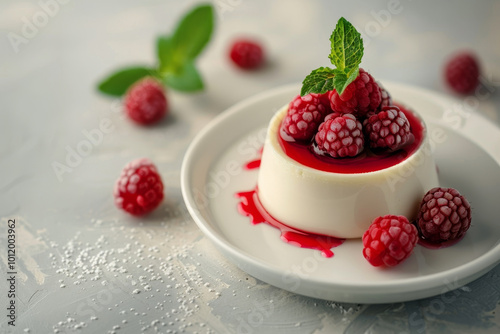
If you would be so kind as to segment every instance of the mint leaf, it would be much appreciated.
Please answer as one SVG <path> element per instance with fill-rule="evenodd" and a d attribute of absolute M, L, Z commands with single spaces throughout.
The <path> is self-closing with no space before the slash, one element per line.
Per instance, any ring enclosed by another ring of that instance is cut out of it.
<path fill-rule="evenodd" d="M 213 8 L 209 5 L 202 5 L 195 8 L 183 17 L 172 36 L 160 36 L 157 40 L 158 69 L 163 79 L 164 83 L 174 89 L 187 92 L 195 91 L 203 89 L 203 83 L 200 75 L 194 65 L 194 59 L 199 55 L 210 39 L 213 29 Z"/>
<path fill-rule="evenodd" d="M 211 5 L 202 5 L 195 8 L 184 17 L 179 24 L 172 37 L 173 48 L 174 54 L 174 58 L 185 60 L 191 60 L 198 56 L 210 39 L 213 29 L 213 9 Z"/>
<path fill-rule="evenodd" d="M 317 93 L 322 94 L 330 90 L 334 90 L 334 83 L 335 71 L 330 68 L 326 67 L 321 67 L 312 71 L 310 74 L 306 76 L 302 83 L 301 96 L 303 96 L 312 93 Z"/>
<path fill-rule="evenodd" d="M 182 64 L 177 64 L 174 60 L 174 56 L 172 39 L 168 37 L 164 36 L 157 37 L 157 55 L 159 63 L 159 72 L 171 72 L 180 67 L 182 67 Z"/>
<path fill-rule="evenodd" d="M 132 67 L 123 69 L 113 74 L 98 84 L 98 89 L 103 93 L 115 96 L 120 96 L 126 93 L 127 89 L 135 82 L 146 76 L 153 76 L 163 81 L 163 83 L 175 89 L 187 92 L 197 91 L 203 88 L 203 83 L 200 75 L 194 65 L 195 58 L 199 55 L 210 39 L 213 31 L 214 19 L 213 7 L 208 4 L 196 7 L 188 13 L 181 19 L 172 36 L 168 36 L 164 35 L 157 38 L 156 44 L 158 61 L 157 69 L 146 67 Z"/>
<path fill-rule="evenodd" d="M 358 67 L 361 62 L 364 50 L 363 46 L 363 42 L 360 34 L 345 18 L 341 17 L 338 22 L 330 38 L 331 44 L 331 52 L 329 56 L 330 60 L 335 65 L 338 70 L 342 71 L 346 68 L 352 69 Z"/>
<path fill-rule="evenodd" d="M 351 82 L 355 80 L 359 73 L 359 68 L 350 69 L 346 68 L 345 71 L 341 71 L 337 69 L 334 70 L 335 76 L 333 80 L 333 86 L 338 93 L 339 91 L 340 96 L 345 89 Z"/>
<path fill-rule="evenodd" d="M 347 86 L 355 80 L 359 73 L 359 66 L 364 52 L 363 41 L 358 31 L 345 18 L 341 17 L 338 22 L 330 38 L 331 44 L 331 52 L 329 56 L 330 61 L 336 68 L 321 67 L 313 71 L 306 77 L 302 83 L 301 94 L 303 96 L 312 93 L 318 93 L 322 94 L 330 90 L 335 89 L 340 96 Z"/>
<path fill-rule="evenodd" d="M 101 81 L 98 85 L 98 89 L 103 93 L 114 96 L 121 96 L 125 94 L 127 90 L 132 84 L 146 76 L 158 76 L 156 70 L 146 67 L 141 67 L 137 66 L 124 69 L 114 73 L 105 79 Z"/>
<path fill-rule="evenodd" d="M 178 73 L 171 72 L 166 74 L 163 78 L 165 84 L 173 89 L 180 91 L 187 92 L 191 92 L 201 90 L 205 87 L 204 86 L 200 75 L 192 62 L 186 62 L 183 67 L 179 69 Z"/>

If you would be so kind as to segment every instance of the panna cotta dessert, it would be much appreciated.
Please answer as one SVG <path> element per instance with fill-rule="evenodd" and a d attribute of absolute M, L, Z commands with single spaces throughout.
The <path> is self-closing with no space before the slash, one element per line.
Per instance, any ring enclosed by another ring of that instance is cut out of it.
<path fill-rule="evenodd" d="M 313 71 L 304 79 L 300 93 L 273 115 L 270 121 L 260 160 L 245 164 L 247 169 L 260 168 L 255 189 L 236 193 L 239 213 L 249 217 L 253 224 L 266 223 L 281 231 L 280 239 L 295 246 L 320 250 L 324 257 L 333 257 L 332 248 L 342 245 L 346 239 L 359 238 L 363 245 L 362 254 L 371 265 L 390 267 L 397 265 L 410 256 L 417 243 L 430 248 L 449 247 L 462 239 L 471 224 L 471 207 L 466 198 L 453 188 L 439 187 L 437 172 L 425 124 L 418 112 L 400 103 L 394 103 L 389 92 L 366 71 L 359 67 L 364 50 L 360 34 L 346 19 L 340 18 L 330 38 L 331 46 L 330 60 L 335 68 L 321 67 Z"/>
<path fill-rule="evenodd" d="M 366 151 L 355 157 L 334 158 L 315 154 L 313 145 L 287 141 L 282 138 L 281 130 L 289 108 L 287 104 L 276 113 L 270 122 L 262 155 L 258 178 L 257 195 L 264 209 L 275 219 L 287 225 L 303 231 L 343 238 L 360 238 L 376 217 L 388 214 L 403 215 L 411 219 L 417 217 L 420 201 L 428 189 L 438 186 L 437 172 L 433 157 L 430 153 L 424 122 L 414 113 L 405 110 L 408 119 L 411 119 L 413 142 L 397 151 L 379 152 Z"/>
<path fill-rule="evenodd" d="M 437 170 L 429 146 L 425 124 L 417 113 L 402 105 L 393 103 L 390 93 L 366 71 L 359 67 L 364 50 L 361 36 L 349 22 L 341 18 L 331 36 L 331 51 L 329 58 L 335 68 L 321 67 L 313 71 L 304 79 L 300 94 L 278 111 L 270 121 L 262 155 L 256 191 L 258 201 L 267 214 L 275 220 L 300 231 L 339 238 L 361 238 L 375 218 L 386 214 L 406 216 L 410 221 L 416 219 L 421 199 L 428 190 L 438 186 Z"/>

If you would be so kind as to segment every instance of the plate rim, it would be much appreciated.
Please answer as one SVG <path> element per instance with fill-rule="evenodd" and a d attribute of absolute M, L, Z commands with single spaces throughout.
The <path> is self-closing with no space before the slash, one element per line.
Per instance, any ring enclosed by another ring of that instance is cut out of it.
<path fill-rule="evenodd" d="M 263 276 L 283 275 L 283 270 L 273 264 L 266 263 L 230 242 L 202 217 L 199 211 L 195 200 L 190 191 L 191 180 L 189 178 L 190 170 L 193 165 L 192 161 L 196 158 L 193 153 L 205 136 L 211 132 L 215 127 L 234 115 L 240 112 L 250 105 L 289 92 L 292 96 L 294 90 L 298 92 L 299 84 L 295 83 L 281 86 L 257 94 L 247 98 L 233 105 L 212 119 L 194 138 L 186 151 L 181 168 L 181 189 L 184 201 L 191 216 L 200 229 L 234 263 L 242 270 L 272 285 Z M 391 287 L 395 289 L 405 287 L 405 293 L 421 291 L 443 286 L 443 281 L 451 277 L 459 281 L 465 281 L 463 285 L 482 275 L 500 263 L 500 240 L 488 250 L 489 251 L 471 261 L 450 269 L 422 276 L 402 278 L 395 281 L 372 282 L 368 284 L 328 281 L 313 276 L 307 277 L 307 281 L 316 285 L 342 288 L 360 291 L 366 294 L 367 290 Z M 407 84 L 388 81 L 382 81 L 384 86 L 398 85 L 401 89 L 408 90 L 431 97 L 435 100 L 454 102 L 459 101 L 453 97 L 434 92 L 428 89 Z M 478 118 L 479 122 L 487 125 L 488 131 L 494 131 L 500 138 L 500 127 L 488 120 L 482 115 L 474 112 L 471 117 Z M 465 134 L 460 134 L 482 148 L 500 166 L 500 157 L 493 156 L 490 151 L 482 145 Z M 256 275 L 254 270 L 247 270 L 240 265 L 241 261 L 247 263 L 267 275 Z M 422 295 L 421 299 L 435 294 Z M 412 300 L 407 298 L 400 299 L 394 301 Z M 303 295 L 309 295 L 296 291 L 291 291 Z M 424 118 L 432 116 L 423 115 Z M 450 128 L 451 132 L 457 130 Z"/>

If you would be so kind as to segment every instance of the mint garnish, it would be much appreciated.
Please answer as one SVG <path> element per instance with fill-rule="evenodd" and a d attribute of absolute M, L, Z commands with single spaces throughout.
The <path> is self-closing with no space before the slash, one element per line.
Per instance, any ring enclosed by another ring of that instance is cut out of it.
<path fill-rule="evenodd" d="M 330 90 L 335 89 L 340 96 L 344 90 L 351 82 L 355 80 L 359 72 L 359 66 L 364 52 L 363 43 L 360 33 L 345 18 L 341 17 L 338 22 L 330 38 L 331 44 L 331 51 L 329 58 L 335 69 L 327 67 L 321 67 L 313 71 L 304 79 L 301 91 L 302 96 L 312 93 L 318 93 L 322 94 Z"/>
<path fill-rule="evenodd" d="M 203 5 L 197 7 L 184 17 L 179 24 L 172 37 L 175 56 L 177 56 L 182 59 L 194 59 L 203 49 L 210 39 L 213 28 L 213 8 L 209 5 Z"/>
<path fill-rule="evenodd" d="M 138 80 L 146 76 L 153 76 L 160 80 L 167 86 L 173 89 L 186 92 L 191 92 L 200 90 L 204 88 L 202 79 L 195 65 L 195 59 L 202 51 L 212 36 L 214 18 L 212 5 L 201 5 L 196 7 L 182 18 L 171 36 L 165 35 L 158 36 L 156 43 L 158 63 L 156 68 L 146 66 L 142 67 L 137 66 L 119 70 L 109 76 L 98 84 L 98 89 L 103 93 L 115 96 L 121 96 L 126 93 L 127 89 Z"/>
<path fill-rule="evenodd" d="M 190 92 L 199 90 L 203 89 L 203 83 L 200 75 L 196 69 L 195 65 L 191 62 L 187 62 L 175 72 L 167 73 L 163 80 L 165 84 L 173 89 L 186 92 Z"/>
<path fill-rule="evenodd" d="M 131 67 L 118 71 L 111 75 L 100 83 L 98 87 L 99 90 L 104 93 L 115 96 L 119 96 L 123 95 L 132 84 L 146 76 L 156 76 L 157 74 L 156 70 L 152 68 L 142 67 Z"/>

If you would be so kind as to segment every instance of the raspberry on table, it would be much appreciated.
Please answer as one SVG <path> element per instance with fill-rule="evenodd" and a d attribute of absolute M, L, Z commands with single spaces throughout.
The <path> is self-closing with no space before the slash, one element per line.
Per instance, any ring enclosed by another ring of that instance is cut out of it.
<path fill-rule="evenodd" d="M 394 151 L 412 142 L 414 137 L 411 131 L 410 124 L 404 113 L 396 106 L 388 106 L 382 108 L 381 111 L 368 117 L 364 122 L 364 130 L 370 147 L 375 148 L 387 148 Z"/>
<path fill-rule="evenodd" d="M 353 82 L 348 85 L 340 96 L 335 90 L 331 91 L 329 95 L 330 104 L 333 111 L 343 113 L 350 113 L 357 117 L 363 116 L 368 112 L 377 110 L 381 103 L 382 99 L 381 91 L 379 86 L 373 77 L 367 72 L 360 67 L 358 77 Z"/>
<path fill-rule="evenodd" d="M 264 61 L 264 52 L 262 47 L 258 42 L 245 39 L 241 39 L 234 42 L 231 46 L 229 54 L 231 60 L 239 67 L 243 69 L 254 69 L 262 65 Z"/>
<path fill-rule="evenodd" d="M 456 240 L 462 237 L 470 227 L 471 221 L 471 208 L 469 203 L 466 198 L 453 188 L 436 187 L 428 191 L 423 198 L 420 207 L 417 222 L 422 238 L 430 242 L 438 243 L 450 240 Z"/>
<path fill-rule="evenodd" d="M 127 115 L 135 122 L 142 125 L 150 125 L 159 121 L 167 114 L 168 106 L 163 86 L 155 79 L 147 77 L 134 84 L 128 91 L 125 98 L 125 107 Z"/>
<path fill-rule="evenodd" d="M 370 264 L 374 266 L 385 266 L 389 267 L 397 265 L 409 257 L 417 243 L 418 239 L 418 232 L 415 226 L 410 223 L 406 217 L 394 215 L 387 215 L 385 216 L 377 217 L 372 223 L 367 231 L 363 235 L 362 239 L 363 245 L 363 254 Z"/>
<path fill-rule="evenodd" d="M 160 176 L 154 164 L 148 158 L 141 158 L 128 163 L 124 168 L 115 184 L 114 191 L 115 204 L 120 208 L 135 216 L 143 215 L 152 211 L 160 204 L 164 197 L 163 192 L 164 187 Z"/>
<path fill-rule="evenodd" d="M 450 87 L 456 92 L 462 94 L 469 94 L 474 92 L 479 83 L 480 67 L 476 56 L 470 52 L 460 52 L 449 59 L 446 63 L 444 72 L 445 80 Z"/>
<path fill-rule="evenodd" d="M 335 158 L 344 157 L 354 157 L 363 151 L 364 147 L 364 138 L 362 130 L 362 124 L 351 114 L 344 114 L 334 118 L 332 117 L 320 124 L 317 134 L 315 135 L 315 139 L 317 147 L 320 151 L 326 153 Z"/>
<path fill-rule="evenodd" d="M 313 137 L 326 114 L 330 112 L 329 106 L 326 105 L 320 94 L 310 94 L 303 96 L 297 95 L 289 104 L 288 110 L 282 122 L 281 129 L 286 135 L 281 137 L 290 137 L 294 140 L 301 141 L 310 141 Z M 289 138 L 282 138 L 286 140 Z"/>

